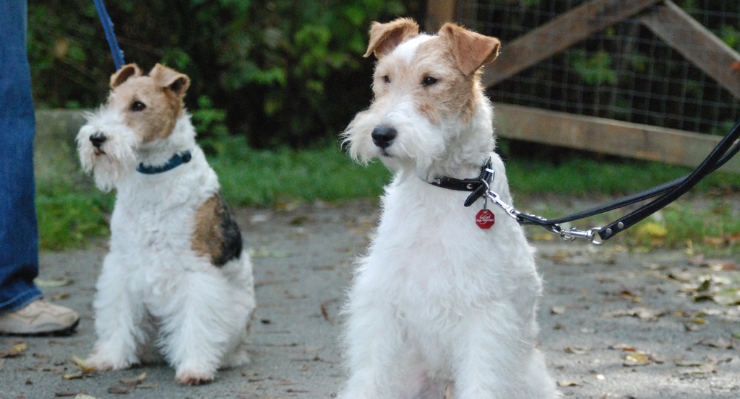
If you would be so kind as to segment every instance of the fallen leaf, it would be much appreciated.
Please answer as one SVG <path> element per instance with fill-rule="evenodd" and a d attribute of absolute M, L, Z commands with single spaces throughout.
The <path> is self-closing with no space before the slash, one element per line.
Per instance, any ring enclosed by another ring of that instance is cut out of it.
<path fill-rule="evenodd" d="M 34 280 L 35 285 L 39 287 L 46 288 L 61 287 L 73 284 L 73 280 L 64 279 L 58 280 L 43 280 L 38 278 Z"/>
<path fill-rule="evenodd" d="M 584 347 L 571 347 L 569 346 L 564 348 L 564 352 L 574 354 L 581 355 L 587 355 L 588 353 L 588 348 Z"/>
<path fill-rule="evenodd" d="M 650 361 L 649 355 L 642 353 L 631 353 L 626 355 L 624 360 L 623 365 L 627 367 L 648 365 Z"/>
<path fill-rule="evenodd" d="M 70 295 L 70 294 L 65 292 L 65 293 L 58 294 L 53 296 L 50 298 L 52 301 L 56 301 L 68 298 Z"/>
<path fill-rule="evenodd" d="M 87 365 L 84 360 L 80 358 L 73 354 L 72 359 L 77 367 L 84 372 L 90 372 L 94 370 L 94 368 L 90 366 Z"/>
<path fill-rule="evenodd" d="M 566 307 L 562 306 L 555 306 L 551 307 L 551 313 L 555 315 L 563 314 L 566 310 Z"/>
<path fill-rule="evenodd" d="M 74 397 L 76 398 L 73 399 L 96 399 L 98 398 L 85 394 L 80 394 Z"/>
<path fill-rule="evenodd" d="M 692 361 L 680 359 L 676 359 L 678 360 L 674 360 L 674 364 L 679 367 L 695 367 L 702 366 L 702 363 L 697 361 Z"/>
<path fill-rule="evenodd" d="M 0 352 L 0 358 L 12 358 L 20 356 L 24 353 L 22 352 L 27 349 L 27 345 L 24 343 L 20 343 L 13 345 L 8 351 L 4 351 Z"/>
<path fill-rule="evenodd" d="M 721 305 L 728 306 L 740 304 L 740 290 L 732 288 L 717 291 L 712 297 L 712 300 L 716 303 Z"/>
<path fill-rule="evenodd" d="M 732 342 L 724 339 L 725 338 L 720 337 L 716 340 L 712 341 L 705 340 L 703 339 L 698 342 L 698 344 L 700 344 L 716 348 L 725 349 L 729 349 L 733 347 L 733 346 Z"/>
<path fill-rule="evenodd" d="M 579 386 L 579 383 L 575 382 L 576 381 L 563 380 L 562 381 L 558 381 L 557 384 L 562 387 Z"/>
<path fill-rule="evenodd" d="M 77 373 L 73 373 L 65 374 L 64 373 L 63 378 L 68 380 L 75 379 L 79 379 L 83 378 L 85 374 L 83 372 L 79 372 Z"/>
<path fill-rule="evenodd" d="M 608 349 L 615 350 L 621 350 L 624 352 L 636 352 L 635 348 L 624 343 L 618 343 L 620 344 L 616 344 L 608 346 Z"/>
<path fill-rule="evenodd" d="M 594 378 L 598 380 L 605 380 L 605 376 L 601 374 L 596 374 L 595 376 L 594 374 Z"/>
<path fill-rule="evenodd" d="M 141 373 L 141 374 L 134 378 L 128 378 L 120 379 L 119 382 L 125 385 L 137 385 L 143 382 L 146 378 L 146 372 Z"/>
<path fill-rule="evenodd" d="M 122 386 L 115 386 L 108 388 L 107 392 L 111 394 L 128 394 L 130 393 L 130 389 Z"/>
<path fill-rule="evenodd" d="M 692 282 L 694 278 L 692 274 L 687 272 L 671 272 L 667 274 L 667 277 L 674 280 L 687 283 Z"/>
<path fill-rule="evenodd" d="M 704 328 L 699 325 L 695 324 L 685 323 L 684 326 L 686 331 L 695 332 L 697 332 L 703 330 L 703 329 Z"/>

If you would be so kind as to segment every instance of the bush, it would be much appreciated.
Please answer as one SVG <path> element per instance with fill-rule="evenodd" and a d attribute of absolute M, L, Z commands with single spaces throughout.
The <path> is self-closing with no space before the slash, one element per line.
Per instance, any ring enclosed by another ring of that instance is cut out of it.
<path fill-rule="evenodd" d="M 260 147 L 286 145 L 301 147 L 330 136 L 336 137 L 356 112 L 369 104 L 372 62 L 361 58 L 366 46 L 369 23 L 373 20 L 388 20 L 404 13 L 406 9 L 401 1 L 363 0 L 277 0 L 262 2 L 239 0 L 175 0 L 167 2 L 146 2 L 122 0 L 106 4 L 127 63 L 136 62 L 145 70 L 160 62 L 188 74 L 193 82 L 186 101 L 191 109 L 204 102 L 216 109 L 226 110 L 226 122 L 230 131 L 247 135 L 250 145 Z M 29 54 L 37 106 L 47 108 L 96 107 L 107 95 L 109 77 L 114 67 L 93 2 L 88 0 L 43 0 L 29 4 Z"/>

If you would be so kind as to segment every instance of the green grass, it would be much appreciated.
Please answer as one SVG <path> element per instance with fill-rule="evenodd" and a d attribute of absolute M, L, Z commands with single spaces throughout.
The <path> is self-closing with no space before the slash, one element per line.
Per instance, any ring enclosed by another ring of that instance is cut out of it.
<path fill-rule="evenodd" d="M 260 150 L 249 148 L 241 138 L 228 138 L 209 144 L 209 161 L 218 174 L 227 201 L 233 206 L 274 206 L 281 203 L 303 203 L 318 200 L 336 202 L 364 198 L 377 198 L 382 192 L 382 187 L 390 181 L 390 174 L 380 162 L 371 163 L 367 168 L 356 164 L 335 143 L 315 149 L 297 151 L 288 149 Z M 545 196 L 555 194 L 566 198 L 584 196 L 596 197 L 599 202 L 606 202 L 608 198 L 636 192 L 690 173 L 690 169 L 643 161 L 615 161 L 603 162 L 587 159 L 568 159 L 556 166 L 549 163 L 515 159 L 507 161 L 507 174 L 518 204 L 531 195 Z M 107 220 L 113 206 L 114 194 L 103 194 L 93 186 L 91 177 L 83 175 L 76 165 L 68 170 L 63 168 L 42 172 L 37 181 L 37 199 L 41 248 L 57 250 L 84 246 L 90 238 L 108 236 Z M 663 210 L 657 219 L 645 222 L 618 236 L 620 242 L 641 248 L 682 247 L 689 241 L 696 247 L 729 253 L 740 252 L 734 243 L 716 245 L 717 238 L 728 237 L 740 232 L 740 219 L 734 211 L 719 200 L 707 209 L 693 209 L 687 205 L 675 204 Z M 704 180 L 692 191 L 711 195 L 737 189 L 740 185 L 740 175 L 716 173 Z M 622 213 L 616 211 L 606 216 L 575 223 L 579 228 L 608 223 Z M 560 209 L 535 210 L 545 217 L 562 216 Z M 708 245 L 704 237 L 715 237 Z"/>
<path fill-rule="evenodd" d="M 390 174 L 384 166 L 378 162 L 371 163 L 367 168 L 353 163 L 347 155 L 341 152 L 338 144 L 312 150 L 295 151 L 290 149 L 270 150 L 257 150 L 249 148 L 239 138 L 231 138 L 227 141 L 221 142 L 222 147 L 217 148 L 218 155 L 209 158 L 210 164 L 218 174 L 224 195 L 228 202 L 235 206 L 270 206 L 278 202 L 301 202 L 319 200 L 334 202 L 362 198 L 373 198 L 379 196 L 383 187 L 390 179 Z"/>

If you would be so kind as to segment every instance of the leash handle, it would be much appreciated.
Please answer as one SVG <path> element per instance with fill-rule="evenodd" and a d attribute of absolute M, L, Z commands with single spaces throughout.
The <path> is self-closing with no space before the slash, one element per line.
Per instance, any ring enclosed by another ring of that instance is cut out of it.
<path fill-rule="evenodd" d="M 630 227 L 666 206 L 694 187 L 699 181 L 722 166 L 740 151 L 740 142 L 735 142 L 740 136 L 740 120 L 717 145 L 702 163 L 690 174 L 680 178 L 639 193 L 628 196 L 606 205 L 597 207 L 565 217 L 549 220 L 538 216 L 518 213 L 516 217 L 518 222 L 523 225 L 537 225 L 559 235 L 565 240 L 570 241 L 580 238 L 584 238 L 597 245 Z M 586 230 L 578 230 L 574 228 L 566 231 L 561 229 L 559 224 L 576 220 L 600 214 L 661 195 L 659 198 L 647 204 L 602 228 L 597 227 Z"/>
<path fill-rule="evenodd" d="M 113 28 L 113 24 L 106 10 L 103 0 L 94 0 L 95 5 L 108 43 L 109 45 L 113 60 L 116 70 L 119 70 L 124 64 L 123 52 L 119 47 Z"/>
<path fill-rule="evenodd" d="M 672 190 L 663 195 L 654 201 L 611 223 L 598 231 L 599 236 L 604 240 L 610 238 L 640 221 L 671 203 L 691 189 L 702 179 L 720 167 L 735 155 L 740 149 L 740 143 L 735 143 L 740 133 L 740 121 L 738 121 L 728 134 L 724 137 L 707 157 L 691 174 L 681 180 L 679 184 Z"/>

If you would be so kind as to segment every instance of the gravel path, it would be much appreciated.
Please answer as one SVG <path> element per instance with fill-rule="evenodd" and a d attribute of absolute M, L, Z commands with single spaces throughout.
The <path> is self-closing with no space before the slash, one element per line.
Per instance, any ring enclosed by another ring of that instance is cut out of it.
<path fill-rule="evenodd" d="M 339 206 L 319 204 L 286 210 L 240 209 L 236 213 L 248 247 L 253 251 L 259 308 L 252 334 L 252 365 L 220 372 L 213 383 L 198 387 L 183 387 L 174 382 L 174 370 L 164 364 L 147 365 L 116 372 L 82 373 L 73 360 L 73 356 L 86 357 L 94 342 L 91 304 L 95 279 L 107 247 L 104 240 L 86 250 L 42 254 L 40 279 L 47 298 L 80 311 L 82 319 L 77 333 L 69 337 L 0 338 L 0 398 L 34 398 L 73 397 L 83 393 L 96 398 L 124 397 L 145 398 L 331 398 L 344 378 L 336 339 L 341 330 L 338 313 L 351 277 L 352 260 L 367 247 L 379 213 L 374 202 L 353 202 Z M 702 278 L 712 277 L 713 285 L 740 281 L 735 260 L 700 262 L 679 251 L 636 254 L 610 243 L 601 247 L 552 241 L 538 241 L 539 268 L 547 284 L 539 313 L 541 346 L 547 357 L 549 367 L 566 398 L 740 398 L 740 344 L 732 336 L 740 332 L 740 313 L 737 306 L 722 306 L 710 301 L 695 301 Z"/>

